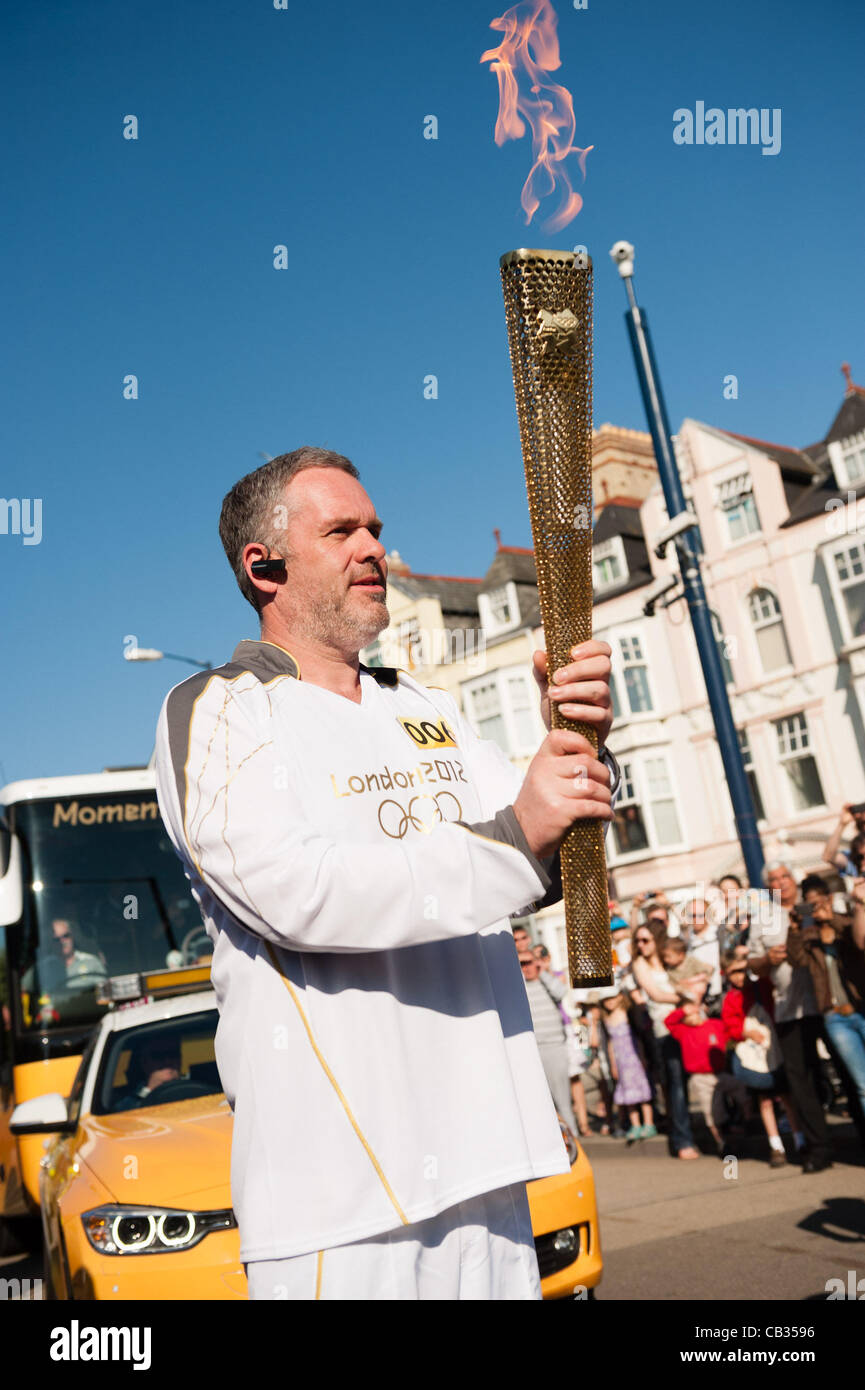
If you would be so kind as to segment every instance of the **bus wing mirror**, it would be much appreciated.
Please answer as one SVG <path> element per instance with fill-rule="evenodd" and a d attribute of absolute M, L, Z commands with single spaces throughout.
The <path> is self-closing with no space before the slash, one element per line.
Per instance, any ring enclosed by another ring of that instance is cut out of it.
<path fill-rule="evenodd" d="M 11 926 L 21 919 L 23 904 L 22 877 L 22 860 L 20 843 L 17 836 L 13 834 L 10 841 L 8 862 L 5 872 L 0 880 L 0 927 Z"/>
<path fill-rule="evenodd" d="M 10 1132 L 16 1135 L 61 1133 L 73 1133 L 76 1127 L 68 1118 L 67 1103 L 65 1098 L 58 1093 L 47 1093 L 22 1102 L 13 1110 L 9 1126 Z"/>

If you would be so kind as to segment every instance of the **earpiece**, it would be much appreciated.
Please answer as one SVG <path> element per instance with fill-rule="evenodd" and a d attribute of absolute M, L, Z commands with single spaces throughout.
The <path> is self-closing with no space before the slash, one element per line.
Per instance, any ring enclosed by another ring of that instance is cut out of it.
<path fill-rule="evenodd" d="M 253 575 L 260 577 L 273 577 L 279 575 L 284 575 L 286 561 L 282 558 L 269 558 L 252 562 L 250 567 Z"/>

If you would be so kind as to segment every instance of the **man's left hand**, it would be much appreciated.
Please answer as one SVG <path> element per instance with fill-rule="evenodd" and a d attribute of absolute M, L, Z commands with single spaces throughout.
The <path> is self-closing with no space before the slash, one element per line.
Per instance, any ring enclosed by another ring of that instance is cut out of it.
<path fill-rule="evenodd" d="M 611 648 L 607 642 L 592 640 L 572 649 L 572 662 L 552 674 L 552 680 L 548 680 L 548 665 L 546 651 L 536 651 L 533 655 L 533 672 L 540 691 L 542 717 L 547 730 L 551 728 L 551 703 L 557 704 L 566 718 L 583 722 L 592 726 L 597 732 L 599 749 L 604 746 L 612 724 L 612 704 L 609 685 L 611 670 Z"/>

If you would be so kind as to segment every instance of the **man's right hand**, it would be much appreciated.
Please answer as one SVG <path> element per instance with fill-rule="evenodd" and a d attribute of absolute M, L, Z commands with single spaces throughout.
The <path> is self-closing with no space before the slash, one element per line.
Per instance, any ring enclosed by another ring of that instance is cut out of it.
<path fill-rule="evenodd" d="M 531 850 L 539 859 L 553 854 L 572 825 L 578 820 L 594 818 L 608 820 L 612 819 L 609 767 L 599 760 L 587 738 L 572 730 L 556 729 L 548 734 L 531 763 L 513 808 Z"/>

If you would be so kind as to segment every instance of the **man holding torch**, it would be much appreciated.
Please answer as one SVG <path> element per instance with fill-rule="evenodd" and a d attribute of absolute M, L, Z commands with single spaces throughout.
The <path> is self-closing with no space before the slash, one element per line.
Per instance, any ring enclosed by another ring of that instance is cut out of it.
<path fill-rule="evenodd" d="M 157 734 L 157 785 L 161 810 L 214 944 L 212 978 L 221 1011 L 216 1046 L 220 1076 L 233 1111 L 232 1192 L 252 1299 L 529 1299 L 541 1296 L 524 1182 L 568 1170 L 567 1155 L 542 1069 L 508 919 L 534 902 L 556 900 L 556 849 L 576 821 L 611 819 L 611 758 L 576 731 L 549 732 L 523 778 L 496 745 L 477 738 L 451 697 L 394 670 L 364 668 L 358 654 L 387 624 L 385 554 L 375 509 L 347 458 L 304 447 L 272 460 L 236 484 L 224 500 L 219 532 L 241 590 L 260 616 L 261 640 L 240 642 L 230 663 L 180 683 L 165 700 Z M 535 653 L 535 669 L 547 728 L 553 704 L 595 731 L 602 751 L 611 724 L 609 646 L 592 641 L 547 684 L 545 654 Z"/>

